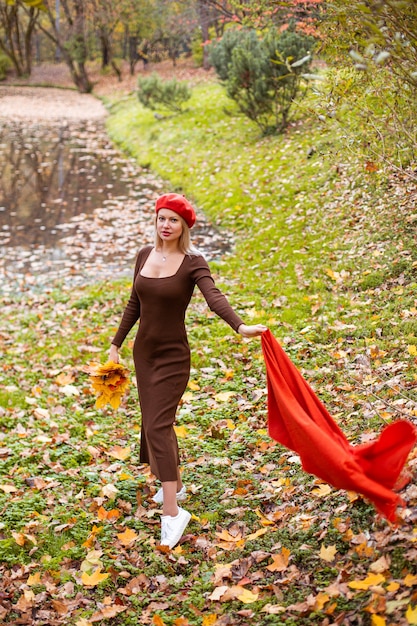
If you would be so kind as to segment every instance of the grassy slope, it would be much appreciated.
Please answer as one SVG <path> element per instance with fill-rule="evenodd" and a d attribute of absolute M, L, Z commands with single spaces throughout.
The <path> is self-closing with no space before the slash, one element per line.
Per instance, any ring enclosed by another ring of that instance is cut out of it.
<path fill-rule="evenodd" d="M 402 512 L 404 522 L 400 529 L 390 528 L 365 501 L 342 492 L 317 488 L 321 483 L 300 470 L 291 453 L 270 441 L 265 430 L 265 381 L 259 341 L 244 342 L 209 314 L 197 296 L 188 317 L 193 357 L 192 383 L 180 412 L 185 481 L 195 493 L 186 506 L 195 515 L 188 540 L 170 557 L 156 550 L 158 512 L 148 497 L 155 487 L 153 480 L 137 463 L 138 411 L 134 392 L 118 411 L 95 411 L 81 364 L 100 353 L 104 355 L 127 293 L 127 283 L 110 283 L 71 292 L 26 297 L 18 308 L 12 298 L 3 300 L 3 312 L 14 320 L 2 338 L 5 352 L 2 393 L 2 484 L 13 488 L 0 497 L 0 544 L 5 564 L 4 587 L 14 594 L 7 607 L 6 623 L 40 605 L 59 623 L 86 625 L 78 620 L 100 610 L 99 601 L 107 596 L 107 606 L 126 608 L 111 623 L 127 625 L 141 623 L 188 624 L 281 624 L 379 623 L 373 613 L 394 624 L 409 624 L 414 604 L 409 562 L 416 558 L 412 508 L 416 501 L 414 486 L 405 492 L 410 507 Z M 411 394 L 415 383 L 416 306 L 415 297 L 416 245 L 412 230 L 410 195 L 394 196 L 405 185 L 393 180 L 390 187 L 346 157 L 336 139 L 310 118 L 296 123 L 284 137 L 261 139 L 253 125 L 223 109 L 234 110 L 217 85 L 196 86 L 188 113 L 158 121 L 132 98 L 112 104 L 108 127 L 112 139 L 167 180 L 167 189 L 184 191 L 236 245 L 232 254 L 212 265 L 218 280 L 243 318 L 267 323 L 311 382 L 352 442 L 363 441 L 400 414 L 417 415 Z M 95 555 L 110 578 L 89 590 L 81 581 L 81 569 L 91 567 Z M 347 582 L 365 578 L 372 571 L 384 576 L 377 586 L 358 591 L 348 587 Z M 128 548 L 118 536 L 128 527 L 138 535 Z M 114 443 L 131 453 L 125 460 L 112 456 Z M 108 519 L 100 508 L 119 511 L 118 520 Z M 52 600 L 64 602 L 68 613 L 60 615 Z M 69 389 L 56 381 L 62 371 L 68 375 Z M 10 566 L 26 565 L 12 581 Z M 214 589 L 229 586 L 228 595 L 212 596 Z M 250 593 L 242 598 L 235 585 L 239 583 Z M 320 551 L 329 547 L 337 551 L 332 558 Z M 128 342 L 123 351 L 131 368 Z M 40 573 L 34 584 L 27 576 Z"/>

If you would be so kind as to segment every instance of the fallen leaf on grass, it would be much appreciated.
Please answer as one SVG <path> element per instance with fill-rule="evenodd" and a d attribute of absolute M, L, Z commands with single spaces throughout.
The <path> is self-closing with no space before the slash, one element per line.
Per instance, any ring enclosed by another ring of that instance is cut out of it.
<path fill-rule="evenodd" d="M 245 541 L 254 540 L 268 532 L 268 528 L 262 528 L 257 531 L 248 535 L 245 537 Z"/>
<path fill-rule="evenodd" d="M 96 622 L 100 621 L 104 619 L 110 619 L 117 616 L 120 613 L 126 610 L 126 607 L 124 606 L 113 604 L 115 605 L 105 607 L 94 613 L 90 618 L 90 622 Z"/>
<path fill-rule="evenodd" d="M 379 584 L 385 581 L 385 577 L 381 574 L 375 574 L 371 573 L 363 580 L 356 580 L 348 582 L 348 586 L 353 589 L 362 590 L 367 590 L 371 587 Z"/>
<path fill-rule="evenodd" d="M 41 584 L 41 574 L 40 572 L 36 572 L 36 573 L 30 575 L 27 580 L 26 583 L 28 586 L 32 586 L 36 585 Z"/>
<path fill-rule="evenodd" d="M 120 533 L 117 534 L 117 537 L 122 544 L 123 546 L 127 547 L 137 539 L 139 535 L 133 530 L 131 528 L 127 528 L 124 532 Z"/>
<path fill-rule="evenodd" d="M 321 611 L 325 605 L 330 599 L 329 595 L 325 593 L 319 592 L 316 597 L 315 600 L 314 609 L 318 611 Z"/>
<path fill-rule="evenodd" d="M 123 461 L 130 457 L 131 453 L 131 449 L 130 447 L 126 447 L 124 448 L 118 445 L 114 445 L 107 453 L 108 455 L 119 460 Z"/>
<path fill-rule="evenodd" d="M 259 597 L 259 593 L 254 593 L 248 589 L 244 588 L 241 594 L 237 596 L 237 599 L 246 604 L 255 602 L 258 598 Z"/>
<path fill-rule="evenodd" d="M 109 573 L 101 573 L 101 567 L 99 567 L 90 575 L 83 571 L 81 578 L 82 583 L 86 586 L 95 586 L 109 577 Z"/>
<path fill-rule="evenodd" d="M 265 568 L 272 572 L 278 571 L 284 571 L 288 566 L 290 554 L 290 550 L 284 547 L 283 547 L 280 553 L 271 555 L 274 562 Z"/>
<path fill-rule="evenodd" d="M 225 586 L 220 586 L 215 588 L 208 598 L 210 600 L 215 601 L 219 601 L 229 588 L 228 586 L 224 585 Z"/>
<path fill-rule="evenodd" d="M 272 615 L 274 614 L 278 614 L 286 611 L 286 607 L 279 605 L 267 604 L 263 607 L 262 611 Z"/>
<path fill-rule="evenodd" d="M 18 491 L 18 490 L 15 486 L 6 484 L 2 485 L 0 485 L 0 489 L 6 493 L 12 493 Z"/>
<path fill-rule="evenodd" d="M 321 559 L 325 560 L 327 562 L 332 562 L 334 559 L 337 552 L 337 549 L 335 545 L 327 546 L 322 545 L 320 551 L 319 555 Z"/>
<path fill-rule="evenodd" d="M 55 382 L 59 385 L 64 386 L 73 383 L 75 379 L 73 375 L 73 374 L 66 372 L 62 372 L 55 378 Z"/>
<path fill-rule="evenodd" d="M 237 394 L 233 391 L 224 391 L 226 392 L 221 392 L 216 394 L 214 397 L 216 401 L 221 402 L 228 402 L 231 398 L 235 396 Z"/>
<path fill-rule="evenodd" d="M 330 494 L 332 490 L 331 486 L 326 484 L 322 484 L 317 487 L 317 488 L 313 489 L 311 493 L 315 496 L 318 497 L 322 497 L 326 496 Z"/>
<path fill-rule="evenodd" d="M 260 521 L 263 526 L 266 526 L 275 525 L 275 521 L 270 519 L 263 514 L 259 509 L 256 509 L 255 511 L 256 515 L 260 518 Z"/>
<path fill-rule="evenodd" d="M 69 607 L 69 605 L 62 601 L 53 599 L 52 602 L 53 607 L 56 612 L 60 615 L 64 615 L 68 613 Z"/>
<path fill-rule="evenodd" d="M 106 497 L 110 498 L 108 499 L 113 499 L 116 495 L 118 493 L 118 489 L 113 484 L 109 483 L 109 484 L 103 486 L 101 490 L 101 494 Z"/>
<path fill-rule="evenodd" d="M 187 428 L 183 425 L 179 426 L 174 426 L 174 429 L 177 437 L 180 438 L 184 438 L 187 436 L 188 432 Z"/>
<path fill-rule="evenodd" d="M 26 534 L 27 533 L 16 532 L 12 531 L 12 535 L 14 539 L 19 546 L 23 546 L 28 542 L 30 542 L 37 546 L 36 538 L 32 535 Z"/>
<path fill-rule="evenodd" d="M 255 593 L 239 585 L 235 585 L 231 587 L 225 586 L 220 586 L 215 589 L 209 597 L 209 600 L 226 602 L 227 601 L 231 601 L 237 599 L 246 604 L 254 602 L 258 599 L 260 593 Z"/>
<path fill-rule="evenodd" d="M 114 523 L 119 518 L 121 514 L 119 510 L 117 509 L 112 509 L 108 511 L 102 506 L 97 510 L 97 518 L 101 521 L 107 521 L 110 523 Z"/>
<path fill-rule="evenodd" d="M 416 605 L 413 609 L 410 604 L 408 607 L 405 615 L 409 625 L 417 625 L 417 607 Z"/>

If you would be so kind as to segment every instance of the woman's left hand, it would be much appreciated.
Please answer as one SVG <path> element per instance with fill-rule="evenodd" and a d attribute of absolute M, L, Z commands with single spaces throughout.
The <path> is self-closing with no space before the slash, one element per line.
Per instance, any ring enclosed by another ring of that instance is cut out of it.
<path fill-rule="evenodd" d="M 260 335 L 268 329 L 267 327 L 261 324 L 251 325 L 241 324 L 238 328 L 238 333 L 242 335 L 243 337 L 248 338 L 255 337 Z"/>

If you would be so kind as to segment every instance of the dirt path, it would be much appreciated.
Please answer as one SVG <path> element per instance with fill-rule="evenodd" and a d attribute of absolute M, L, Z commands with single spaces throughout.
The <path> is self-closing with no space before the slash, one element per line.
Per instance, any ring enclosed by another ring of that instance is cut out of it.
<path fill-rule="evenodd" d="M 12 86 L 0 86 L 0 118 L 5 118 L 13 120 L 27 120 L 34 121 L 43 120 L 47 121 L 58 120 L 69 120 L 76 121 L 105 119 L 107 113 L 105 107 L 99 99 L 90 94 L 81 94 L 73 90 L 56 88 Z"/>

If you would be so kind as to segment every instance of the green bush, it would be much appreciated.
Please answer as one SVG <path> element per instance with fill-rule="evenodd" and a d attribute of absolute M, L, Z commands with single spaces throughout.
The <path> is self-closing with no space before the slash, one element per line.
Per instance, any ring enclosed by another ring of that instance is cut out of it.
<path fill-rule="evenodd" d="M 279 34 L 276 30 L 272 30 L 262 39 L 254 30 L 235 31 L 229 30 L 221 40 L 210 47 L 210 60 L 227 91 L 228 96 L 236 102 L 241 112 L 256 123 L 264 133 L 273 132 L 281 132 L 289 124 L 290 112 L 296 98 L 301 95 L 303 75 L 309 68 L 311 61 L 311 50 L 314 44 L 313 39 L 289 30 Z"/>
<path fill-rule="evenodd" d="M 11 68 L 11 62 L 9 58 L 5 55 L 0 53 L 0 80 L 5 80 L 7 73 Z"/>
<path fill-rule="evenodd" d="M 157 110 L 158 108 L 167 109 L 177 112 L 182 112 L 182 107 L 185 102 L 191 98 L 191 91 L 186 83 L 177 81 L 175 78 L 170 80 L 164 81 L 160 78 L 158 74 L 154 73 L 146 77 L 140 77 L 138 80 L 138 97 L 140 102 L 146 107 L 152 110 Z"/>

